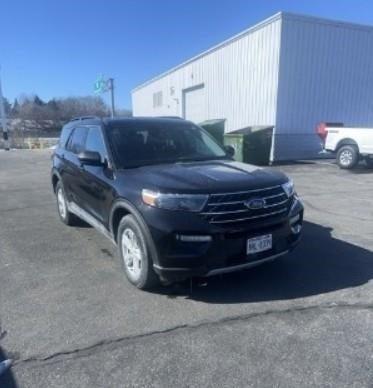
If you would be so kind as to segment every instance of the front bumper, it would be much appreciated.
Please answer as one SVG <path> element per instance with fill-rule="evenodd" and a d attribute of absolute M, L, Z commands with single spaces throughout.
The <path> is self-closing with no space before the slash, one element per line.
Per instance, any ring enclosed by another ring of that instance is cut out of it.
<path fill-rule="evenodd" d="M 303 221 L 303 206 L 300 199 L 296 198 L 288 214 L 269 223 L 257 223 L 241 228 L 233 227 L 217 228 L 207 223 L 191 219 L 185 217 L 179 220 L 176 215 L 163 225 L 158 223 L 154 225 L 148 221 L 149 227 L 158 252 L 158 260 L 154 264 L 154 269 L 164 281 L 177 281 L 196 276 L 209 276 L 236 271 L 256 266 L 273 260 L 288 253 L 299 243 L 301 235 L 301 228 Z M 247 255 L 246 251 L 247 239 L 272 233 L 273 244 L 271 249 L 264 252 Z M 210 236 L 210 241 L 181 241 L 179 235 L 194 236 Z M 164 216 L 157 219 L 165 220 Z"/>

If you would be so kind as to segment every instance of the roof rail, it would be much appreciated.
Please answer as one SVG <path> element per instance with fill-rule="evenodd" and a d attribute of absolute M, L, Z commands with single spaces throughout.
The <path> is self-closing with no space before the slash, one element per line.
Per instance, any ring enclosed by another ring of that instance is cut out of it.
<path fill-rule="evenodd" d="M 80 121 L 90 119 L 101 119 L 100 117 L 96 116 L 82 116 L 78 117 L 74 117 L 69 121 Z"/>

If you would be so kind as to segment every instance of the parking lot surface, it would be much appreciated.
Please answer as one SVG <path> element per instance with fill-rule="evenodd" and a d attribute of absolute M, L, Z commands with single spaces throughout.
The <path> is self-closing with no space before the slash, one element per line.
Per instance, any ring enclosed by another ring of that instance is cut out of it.
<path fill-rule="evenodd" d="M 195 283 L 191 291 L 186 283 L 177 288 L 163 288 L 151 293 L 137 290 L 125 280 L 114 245 L 89 226 L 67 227 L 59 221 L 50 182 L 50 151 L 0 151 L 0 309 L 2 329 L 8 332 L 0 344 L 0 357 L 12 357 L 15 361 L 11 370 L 0 379 L 0 387 L 168 387 L 204 386 L 223 387 L 301 387 L 373 387 L 373 171 L 362 167 L 352 171 L 341 171 L 330 161 L 310 162 L 274 167 L 284 171 L 292 177 L 305 204 L 304 237 L 299 247 L 288 256 L 272 263 L 243 272 L 210 278 L 204 286 Z"/>

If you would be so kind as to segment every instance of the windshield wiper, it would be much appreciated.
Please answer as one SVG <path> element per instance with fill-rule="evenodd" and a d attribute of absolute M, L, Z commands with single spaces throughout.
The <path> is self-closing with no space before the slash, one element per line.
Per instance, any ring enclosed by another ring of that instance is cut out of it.
<path fill-rule="evenodd" d="M 228 157 L 226 156 L 219 156 L 213 157 L 209 156 L 211 157 L 182 157 L 175 159 L 154 160 L 144 161 L 140 161 L 136 163 L 131 164 L 131 163 L 123 165 L 123 169 L 138 168 L 145 166 L 154 165 L 167 164 L 178 163 L 191 162 L 220 160 L 224 159 L 228 159 Z"/>
<path fill-rule="evenodd" d="M 190 162 L 197 161 L 209 161 L 218 160 L 227 159 L 227 156 L 217 156 L 213 157 L 211 156 L 209 157 L 187 157 L 179 158 L 178 157 L 177 162 L 187 162 L 192 161 Z"/>
<path fill-rule="evenodd" d="M 123 167 L 124 169 L 137 168 L 145 166 L 154 165 L 167 164 L 174 163 L 177 161 L 173 159 L 174 160 L 163 160 L 145 161 L 141 161 L 137 163 L 123 165 Z"/>

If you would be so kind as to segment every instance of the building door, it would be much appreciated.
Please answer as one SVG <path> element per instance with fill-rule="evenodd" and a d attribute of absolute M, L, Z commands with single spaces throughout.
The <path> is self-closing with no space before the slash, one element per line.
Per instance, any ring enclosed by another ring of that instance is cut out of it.
<path fill-rule="evenodd" d="M 205 100 L 205 91 L 204 84 L 201 84 L 194 87 L 183 90 L 183 118 L 184 118 L 198 124 L 202 122 L 207 119 L 207 116 Z"/>

